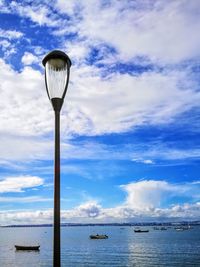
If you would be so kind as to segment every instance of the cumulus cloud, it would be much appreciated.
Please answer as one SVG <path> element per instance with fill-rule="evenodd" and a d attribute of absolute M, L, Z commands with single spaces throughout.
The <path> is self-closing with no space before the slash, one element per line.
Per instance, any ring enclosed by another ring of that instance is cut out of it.
<path fill-rule="evenodd" d="M 97 202 L 93 201 L 87 202 L 69 211 L 63 211 L 63 219 L 84 218 L 84 220 L 91 220 L 91 218 L 98 221 L 129 221 L 133 220 L 140 221 L 147 219 L 151 220 L 154 219 L 158 220 L 163 218 L 168 219 L 196 219 L 200 217 L 200 206 L 198 201 L 193 203 L 200 198 L 199 193 L 199 185 L 191 183 L 174 184 L 166 181 L 146 180 L 135 182 L 120 187 L 127 193 L 126 200 L 122 204 L 112 208 L 104 208 Z M 185 203 L 181 204 L 177 203 L 175 199 L 179 197 L 189 199 L 192 203 Z"/>
<path fill-rule="evenodd" d="M 76 221 L 76 218 L 98 218 L 99 214 L 100 215 L 102 207 L 95 201 L 88 201 L 75 208 L 74 209 L 66 211 L 63 211 L 62 217 L 66 219 L 70 217 L 75 219 Z"/>
<path fill-rule="evenodd" d="M 35 176 L 30 176 L 26 175 L 28 176 L 20 176 L 14 177 L 16 176 L 11 177 L 7 177 L 1 180 L 0 181 L 0 193 L 15 192 L 22 192 L 27 188 L 31 188 L 43 185 L 43 179 L 39 177 Z"/>
<path fill-rule="evenodd" d="M 145 180 L 134 183 L 132 183 L 122 186 L 121 186 L 125 191 L 127 194 L 126 204 L 130 207 L 137 210 L 146 210 L 158 207 L 161 207 L 162 202 L 165 202 L 168 197 L 168 201 L 170 201 L 170 195 L 172 196 L 171 197 L 180 193 L 180 191 L 182 192 L 183 188 L 184 187 L 171 184 L 165 181 Z"/>
<path fill-rule="evenodd" d="M 98 221 L 123 221 L 140 220 L 156 218 L 158 221 L 160 218 L 171 219 L 194 219 L 200 217 L 200 205 L 198 201 L 200 197 L 199 192 L 199 184 L 189 183 L 180 183 L 176 184 L 170 183 L 164 180 L 160 181 L 154 180 L 141 180 L 143 181 L 133 182 L 120 187 L 127 193 L 124 203 L 112 208 L 104 208 L 96 201 L 89 201 L 69 211 L 63 211 L 63 219 L 70 219 L 74 220 L 82 218 L 85 220 L 91 220 L 91 218 Z M 176 202 L 178 197 L 185 198 L 193 203 L 186 203 L 180 204 Z"/>
<path fill-rule="evenodd" d="M 126 218 L 134 218 L 136 219 L 140 217 L 143 218 L 157 218 L 159 221 L 159 218 L 172 219 L 172 220 L 176 218 L 181 219 L 198 219 L 200 216 L 200 206 L 198 201 L 200 197 L 199 192 L 199 184 L 189 183 L 170 183 L 164 180 L 159 181 L 155 180 L 141 180 L 143 181 L 133 182 L 120 187 L 127 193 L 126 199 L 124 203 L 120 208 L 121 212 L 125 209 L 126 213 Z M 183 204 L 178 203 L 182 199 Z"/>
<path fill-rule="evenodd" d="M 163 181 L 151 180 L 144 180 L 130 183 L 121 187 L 127 194 L 124 202 L 120 205 L 110 208 L 104 208 L 98 201 L 92 200 L 87 201 L 69 210 L 62 210 L 61 214 L 62 222 L 113 222 L 150 221 L 154 220 L 158 221 L 164 219 L 173 221 L 176 220 L 198 220 L 200 217 L 200 206 L 199 183 L 189 183 L 175 184 L 162 180 Z M 12 223 L 34 223 L 37 218 L 37 223 L 51 223 L 53 214 L 52 210 L 31 211 L 25 210 L 23 211 L 15 211 L 1 212 L 0 216 L 2 224 Z M 180 196 L 181 197 L 186 197 L 191 202 L 176 203 L 175 199 Z M 32 198 L 30 201 L 34 201 Z"/>
<path fill-rule="evenodd" d="M 22 63 L 25 65 L 30 65 L 34 63 L 38 63 L 39 60 L 38 57 L 37 57 L 31 53 L 27 52 L 25 52 L 22 58 Z"/>
<path fill-rule="evenodd" d="M 159 220 L 163 221 L 163 219 L 168 220 L 174 221 L 187 220 L 198 220 L 200 217 L 200 204 L 199 202 L 192 204 L 175 205 L 169 208 L 161 209 L 162 208 L 151 209 L 143 211 L 138 211 L 126 206 L 120 206 L 112 208 L 104 208 L 98 204 L 92 207 L 92 217 L 91 214 L 91 207 L 89 203 L 82 204 L 81 207 L 76 207 L 71 210 L 62 210 L 61 215 L 62 223 L 68 222 L 79 223 L 93 223 L 97 222 L 101 223 L 112 222 L 136 222 L 151 221 L 155 221 L 159 222 Z M 25 224 L 29 223 L 34 224 L 37 222 L 37 224 L 44 223 L 52 223 L 53 219 L 53 210 L 25 210 L 23 211 L 10 211 L 0 212 L 0 217 L 1 225 L 16 224 Z M 95 216 L 93 212 L 95 208 Z"/>

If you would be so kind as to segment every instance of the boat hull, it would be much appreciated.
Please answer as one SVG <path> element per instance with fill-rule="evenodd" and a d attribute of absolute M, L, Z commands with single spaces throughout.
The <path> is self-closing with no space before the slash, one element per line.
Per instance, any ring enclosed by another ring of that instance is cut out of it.
<path fill-rule="evenodd" d="M 106 235 L 90 235 L 90 239 L 108 239 L 108 236 Z"/>
<path fill-rule="evenodd" d="M 23 246 L 15 245 L 16 250 L 24 250 L 22 251 L 27 250 L 25 251 L 29 250 L 28 251 L 32 250 L 35 251 L 39 251 L 40 246 Z"/>
<path fill-rule="evenodd" d="M 149 232 L 149 230 L 134 230 L 135 233 L 145 233 Z"/>

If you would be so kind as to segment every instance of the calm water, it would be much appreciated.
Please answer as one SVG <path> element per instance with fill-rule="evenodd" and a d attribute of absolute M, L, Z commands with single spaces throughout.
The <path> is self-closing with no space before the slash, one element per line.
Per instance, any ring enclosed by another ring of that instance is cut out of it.
<path fill-rule="evenodd" d="M 176 267 L 180 266 L 184 267 L 189 266 L 200 266 L 200 227 L 195 227 L 187 231 L 177 232 L 172 228 L 165 231 L 156 231 L 149 227 L 150 233 L 134 233 L 133 227 L 126 227 L 122 228 L 117 226 L 97 226 L 91 227 L 62 227 L 62 267 L 88 267 L 92 266 L 96 267 L 103 266 L 124 267 L 129 266 L 148 267 L 163 266 Z M 0 228 L 0 266 L 5 267 L 52 267 L 52 228 L 48 227 L 46 228 L 42 227 L 40 228 Z M 14 244 L 39 244 L 42 246 L 40 252 L 15 252 Z M 89 240 L 89 234 L 108 234 L 110 239 L 104 240 Z"/>

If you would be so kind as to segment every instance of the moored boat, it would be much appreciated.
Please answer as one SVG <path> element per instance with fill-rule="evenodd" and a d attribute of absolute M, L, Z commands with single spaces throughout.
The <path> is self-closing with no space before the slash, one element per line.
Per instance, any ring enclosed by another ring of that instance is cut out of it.
<path fill-rule="evenodd" d="M 137 233 L 146 233 L 150 231 L 148 230 L 144 230 L 138 229 L 134 229 L 134 232 Z"/>
<path fill-rule="evenodd" d="M 39 251 L 40 245 L 34 246 L 27 246 L 15 245 L 16 250 L 30 250 Z"/>
<path fill-rule="evenodd" d="M 108 239 L 108 236 L 106 235 L 101 235 L 97 234 L 95 235 L 90 235 L 90 239 Z"/>
<path fill-rule="evenodd" d="M 191 227 L 189 226 L 180 226 L 173 228 L 177 231 L 183 231 L 191 229 Z"/>
<path fill-rule="evenodd" d="M 177 231 L 184 231 L 184 228 L 180 227 L 179 228 L 177 227 L 174 229 Z"/>

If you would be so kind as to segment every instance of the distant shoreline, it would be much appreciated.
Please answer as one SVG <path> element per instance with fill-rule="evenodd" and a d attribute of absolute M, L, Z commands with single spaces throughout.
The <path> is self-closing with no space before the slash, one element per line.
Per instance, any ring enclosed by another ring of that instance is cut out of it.
<path fill-rule="evenodd" d="M 200 225 L 200 221 L 181 221 L 177 222 L 150 222 L 126 223 L 65 223 L 61 224 L 61 227 L 69 227 L 88 226 L 165 226 L 184 225 Z M 22 224 L 18 225 L 4 225 L 0 226 L 1 228 L 5 228 L 24 227 L 53 227 L 53 224 Z"/>

